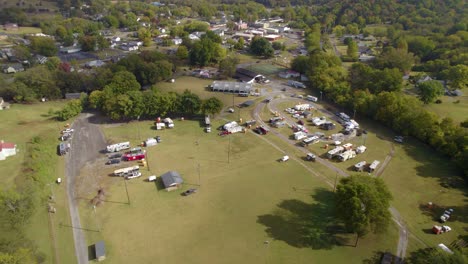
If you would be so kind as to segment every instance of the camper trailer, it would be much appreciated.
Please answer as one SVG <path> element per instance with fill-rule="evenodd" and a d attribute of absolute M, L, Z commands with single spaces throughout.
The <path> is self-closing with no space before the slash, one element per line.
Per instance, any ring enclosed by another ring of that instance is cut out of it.
<path fill-rule="evenodd" d="M 111 153 L 112 152 L 117 152 L 122 150 L 129 149 L 130 147 L 130 142 L 122 142 L 120 143 L 114 144 L 107 146 L 107 152 Z"/>
<path fill-rule="evenodd" d="M 338 155 L 337 156 L 339 160 L 343 162 L 356 157 L 356 152 L 352 150 L 348 150 Z"/>
<path fill-rule="evenodd" d="M 369 172 L 373 172 L 377 167 L 380 163 L 380 161 L 376 160 L 374 160 L 370 165 L 368 169 L 369 169 Z"/>

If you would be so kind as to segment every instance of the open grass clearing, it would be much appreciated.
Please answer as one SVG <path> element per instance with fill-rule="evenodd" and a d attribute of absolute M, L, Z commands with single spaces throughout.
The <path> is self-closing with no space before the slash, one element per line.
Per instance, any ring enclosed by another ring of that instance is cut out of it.
<path fill-rule="evenodd" d="M 252 64 L 247 67 L 246 68 L 252 71 L 260 73 L 267 76 L 274 75 L 276 76 L 279 72 L 286 70 L 288 68 L 281 67 L 277 65 L 264 63 L 254 63 L 256 64 Z"/>
<path fill-rule="evenodd" d="M 0 27 L 0 33 L 5 33 L 15 35 L 33 34 L 42 32 L 41 28 L 33 27 L 18 27 L 18 29 L 16 30 L 6 30 L 2 27 Z"/>
<path fill-rule="evenodd" d="M 441 104 L 437 104 L 433 103 L 425 106 L 425 108 L 436 113 L 441 118 L 449 117 L 453 119 L 456 123 L 462 122 L 468 119 L 468 95 L 455 97 L 449 96 L 443 96 L 440 98 L 442 102 Z"/>
<path fill-rule="evenodd" d="M 50 182 L 43 191 L 38 193 L 36 210 L 30 219 L 25 231 L 27 238 L 31 239 L 38 246 L 38 250 L 44 254 L 47 263 L 55 263 L 55 253 L 53 248 L 56 247 L 57 259 L 60 263 L 75 263 L 74 246 L 71 228 L 61 228 L 60 223 L 68 223 L 68 205 L 64 181 L 61 186 L 54 183 L 55 178 L 64 177 L 64 160 L 55 156 L 59 133 L 65 122 L 54 121 L 49 114 L 50 109 L 57 110 L 63 106 L 65 102 L 48 102 L 29 105 L 13 104 L 9 110 L 0 111 L 0 133 L 0 139 L 17 144 L 19 151 L 16 156 L 8 157 L 5 161 L 0 161 L 2 166 L 2 176 L 0 180 L 3 189 L 16 188 L 21 188 L 26 178 L 23 172 L 26 160 L 30 159 L 27 144 L 35 136 L 39 136 L 42 140 L 40 152 L 44 156 L 34 157 L 41 163 L 35 168 L 42 176 L 47 175 L 46 180 Z M 57 213 L 50 215 L 53 222 L 49 223 L 46 198 L 49 194 L 54 196 L 53 206 L 57 209 Z M 47 159 L 48 154 L 53 156 L 52 166 L 41 159 Z M 51 233 L 55 235 L 55 245 L 54 245 Z"/>
<path fill-rule="evenodd" d="M 371 257 L 375 251 L 387 250 L 394 251 L 396 244 L 396 233 L 393 226 L 385 238 L 371 235 L 360 241 L 357 248 L 346 246 L 336 246 L 331 249 L 318 249 L 329 245 L 325 237 L 305 241 L 301 229 L 309 216 L 312 220 L 311 227 L 322 231 L 331 216 L 331 194 L 330 189 L 295 162 L 280 163 L 275 160 L 283 154 L 260 139 L 254 133 L 235 134 L 228 138 L 203 132 L 198 121 L 176 121 L 174 129 L 162 131 L 151 130 L 149 122 L 146 127 L 134 122 L 119 126 L 105 126 L 104 131 L 109 140 L 118 141 L 137 130 L 135 126 L 139 125 L 142 138 L 158 135 L 162 137 L 163 143 L 147 149 L 151 174 L 159 175 L 169 170 L 177 170 L 186 182 L 181 190 L 169 193 L 158 189 L 159 184 L 145 182 L 142 178 L 126 181 L 132 204 L 127 204 L 124 182 L 120 179 L 109 187 L 106 199 L 110 201 L 97 208 L 96 215 L 85 199 L 81 204 L 83 226 L 92 230 L 100 228 L 101 232 L 87 232 L 89 245 L 101 239 L 105 240 L 108 251 L 107 260 L 113 263 L 152 263 L 155 259 L 165 263 L 198 263 L 202 262 L 219 263 L 257 263 L 261 262 L 276 263 L 308 263 L 312 261 L 320 263 L 341 263 L 346 262 L 359 263 Z M 198 193 L 188 197 L 181 197 L 180 192 L 188 188 L 198 188 Z M 223 124 L 223 120 L 213 120 L 213 127 Z M 353 236 L 346 236 L 347 243 L 354 243 Z M 230 159 L 228 164 L 228 149 L 231 143 Z M 182 249 L 176 254 L 172 253 L 175 248 Z M 200 164 L 200 178 L 198 174 L 198 164 Z"/>

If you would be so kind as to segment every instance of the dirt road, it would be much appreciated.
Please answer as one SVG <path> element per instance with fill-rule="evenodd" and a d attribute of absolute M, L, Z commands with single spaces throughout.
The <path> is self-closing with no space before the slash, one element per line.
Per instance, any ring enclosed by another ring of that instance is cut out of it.
<path fill-rule="evenodd" d="M 77 258 L 79 264 L 88 264 L 88 250 L 84 232 L 81 226 L 75 190 L 75 183 L 81 169 L 87 162 L 92 161 L 97 158 L 101 150 L 105 148 L 106 144 L 106 141 L 98 125 L 90 123 L 90 118 L 94 118 L 92 114 L 82 114 L 73 124 L 72 128 L 75 130 L 71 142 L 71 149 L 66 158 L 67 195 L 68 195 L 71 224 L 73 228 L 73 232 L 75 247 L 75 251 Z"/>

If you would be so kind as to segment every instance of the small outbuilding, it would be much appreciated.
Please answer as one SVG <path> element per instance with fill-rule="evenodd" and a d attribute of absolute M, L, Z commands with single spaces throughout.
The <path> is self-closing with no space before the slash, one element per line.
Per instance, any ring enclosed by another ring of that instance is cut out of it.
<path fill-rule="evenodd" d="M 183 182 L 183 180 L 179 173 L 174 171 L 169 171 L 162 175 L 161 176 L 161 177 L 164 187 L 167 190 L 165 191 L 170 191 L 175 190 L 179 188 Z"/>
<path fill-rule="evenodd" d="M 16 149 L 16 144 L 12 143 L 4 142 L 3 140 L 1 141 L 0 142 L 0 160 L 4 160 L 8 157 L 11 156 L 16 155 L 17 150 Z"/>
<path fill-rule="evenodd" d="M 102 261 L 106 259 L 106 253 L 104 241 L 100 241 L 95 244 L 95 250 L 96 260 L 98 261 Z"/>

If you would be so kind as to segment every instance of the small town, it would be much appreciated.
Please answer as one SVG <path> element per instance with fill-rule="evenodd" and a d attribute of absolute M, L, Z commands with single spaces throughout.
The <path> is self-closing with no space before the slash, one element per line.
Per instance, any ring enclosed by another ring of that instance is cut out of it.
<path fill-rule="evenodd" d="M 0 2 L 0 121 L 0 264 L 177 263 L 354 263 L 383 264 L 468 263 L 468 66 L 467 62 L 468 10 L 464 1 L 457 1 L 269 0 L 165 0 L 158 2 L 150 0 L 8 0 Z"/>

